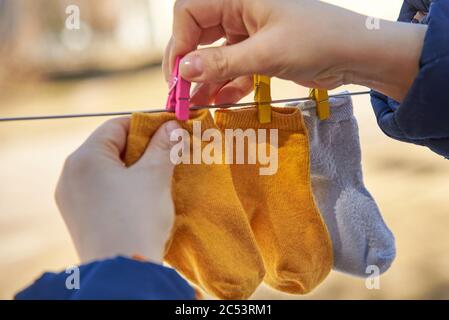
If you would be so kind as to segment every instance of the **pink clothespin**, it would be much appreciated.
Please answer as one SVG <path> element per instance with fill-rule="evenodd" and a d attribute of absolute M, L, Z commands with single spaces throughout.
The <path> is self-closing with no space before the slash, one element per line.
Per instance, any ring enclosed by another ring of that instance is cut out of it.
<path fill-rule="evenodd" d="M 166 106 L 166 110 L 172 112 L 174 111 L 178 120 L 185 121 L 189 119 L 190 90 L 191 83 L 185 80 L 180 76 L 179 67 L 181 57 L 177 57 L 176 60 L 172 76 L 172 82 L 169 90 L 169 94 Z"/>

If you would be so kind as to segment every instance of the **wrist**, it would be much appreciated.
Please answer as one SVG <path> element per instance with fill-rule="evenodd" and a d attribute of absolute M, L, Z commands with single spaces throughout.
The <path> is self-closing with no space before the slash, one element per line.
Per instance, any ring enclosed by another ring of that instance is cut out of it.
<path fill-rule="evenodd" d="M 347 77 L 351 83 L 365 86 L 378 91 L 400 102 L 404 99 L 419 72 L 419 64 L 427 26 L 416 24 L 410 24 L 379 20 L 378 28 L 372 29 L 365 26 L 358 31 L 357 37 L 351 41 L 353 45 L 349 47 L 346 63 L 346 71 Z M 364 16 L 365 24 L 370 18 Z"/>
<path fill-rule="evenodd" d="M 131 258 L 137 255 L 144 260 L 157 264 L 163 264 L 166 243 L 165 239 L 154 237 L 150 235 L 141 236 L 129 233 L 124 237 L 118 234 L 110 237 L 104 237 L 98 238 L 95 234 L 92 238 L 85 234 L 81 241 L 75 241 L 76 246 L 81 263 L 87 263 L 98 260 L 106 259 L 118 256 L 122 256 Z"/>

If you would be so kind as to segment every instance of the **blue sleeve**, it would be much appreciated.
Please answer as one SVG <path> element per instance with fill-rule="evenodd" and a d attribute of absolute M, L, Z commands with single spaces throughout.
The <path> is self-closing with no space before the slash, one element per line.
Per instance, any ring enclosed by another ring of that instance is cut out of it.
<path fill-rule="evenodd" d="M 90 263 L 79 267 L 79 289 L 67 289 L 66 283 L 69 276 L 66 272 L 56 273 L 46 273 L 33 284 L 16 295 L 15 299 L 20 300 L 116 300 L 189 300 L 195 299 L 195 293 L 191 286 L 172 269 L 151 263 L 133 260 L 122 257 L 117 257 L 112 259 Z M 76 283 L 69 280 L 71 284 Z"/>
<path fill-rule="evenodd" d="M 448 159 L 449 157 L 449 80 L 449 0 L 435 0 L 430 7 L 429 13 L 427 17 L 428 29 L 425 39 L 420 64 L 420 71 L 405 99 L 401 104 L 377 92 L 372 91 L 371 100 L 380 128 L 389 136 L 398 140 L 425 146 Z"/>
<path fill-rule="evenodd" d="M 423 12 L 428 12 L 431 2 L 431 0 L 405 0 L 401 9 L 400 15 L 398 21 L 405 22 L 412 22 L 415 16 L 418 11 Z"/>

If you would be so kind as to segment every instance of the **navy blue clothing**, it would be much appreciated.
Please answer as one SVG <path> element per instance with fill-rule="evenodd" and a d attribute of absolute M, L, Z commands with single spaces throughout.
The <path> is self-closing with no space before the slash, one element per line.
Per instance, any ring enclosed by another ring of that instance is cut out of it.
<path fill-rule="evenodd" d="M 417 12 L 428 13 L 430 8 L 431 2 L 431 0 L 407 0 L 405 1 L 404 1 L 398 21 L 405 22 L 414 22 L 414 18 Z M 423 23 L 427 23 L 427 18 L 425 18 L 423 22 Z"/>
<path fill-rule="evenodd" d="M 122 257 L 99 261 L 80 266 L 80 285 L 78 290 L 67 290 L 66 281 L 70 274 L 64 272 L 58 273 L 45 273 L 33 284 L 16 295 L 15 299 L 22 300 L 89 300 L 93 299 L 102 300 L 116 299 L 131 300 L 195 300 L 195 293 L 191 286 L 172 269 L 151 263 L 133 260 Z"/>
<path fill-rule="evenodd" d="M 380 128 L 389 136 L 398 140 L 424 146 L 449 159 L 449 0 L 433 0 L 427 17 L 428 29 L 420 62 L 420 71 L 407 95 L 401 104 L 377 92 L 372 92 L 371 100 Z"/>

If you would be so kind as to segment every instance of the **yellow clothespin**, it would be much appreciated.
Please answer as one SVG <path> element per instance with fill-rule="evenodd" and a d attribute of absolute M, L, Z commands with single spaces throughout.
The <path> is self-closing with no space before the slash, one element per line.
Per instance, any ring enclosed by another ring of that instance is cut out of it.
<path fill-rule="evenodd" d="M 270 77 L 266 76 L 258 75 L 254 75 L 254 84 L 255 96 L 254 100 L 259 104 L 257 105 L 258 111 L 258 118 L 260 123 L 262 124 L 271 123 L 271 107 L 270 103 L 266 103 L 271 101 L 271 89 L 270 87 L 271 81 Z"/>
<path fill-rule="evenodd" d="M 316 103 L 317 114 L 319 119 L 321 120 L 325 120 L 329 118 L 330 116 L 330 108 L 328 91 L 323 89 L 310 89 L 310 98 L 312 98 Z"/>

